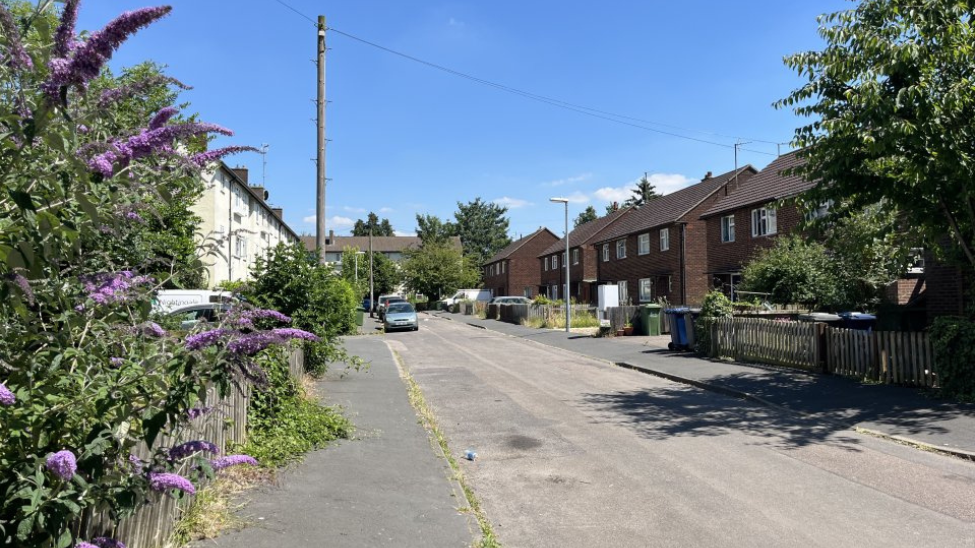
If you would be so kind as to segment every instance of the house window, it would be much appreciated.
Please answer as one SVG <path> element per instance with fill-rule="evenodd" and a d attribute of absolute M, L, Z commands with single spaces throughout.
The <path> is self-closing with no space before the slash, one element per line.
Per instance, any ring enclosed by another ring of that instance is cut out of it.
<path fill-rule="evenodd" d="M 639 296 L 640 302 L 648 302 L 652 300 L 652 283 L 650 278 L 639 279 Z"/>
<path fill-rule="evenodd" d="M 544 265 L 544 271 L 548 271 L 549 269 L 549 257 L 545 257 L 543 261 Z"/>
<path fill-rule="evenodd" d="M 735 219 L 734 215 L 730 215 L 721 218 L 721 242 L 724 243 L 735 242 Z"/>
<path fill-rule="evenodd" d="M 760 208 L 752 211 L 752 224 L 751 231 L 752 237 L 758 237 L 777 234 L 776 210 L 773 208 Z"/>
<path fill-rule="evenodd" d="M 626 281 L 621 281 L 618 286 L 619 290 L 619 301 L 621 306 L 629 305 L 628 289 L 628 285 Z"/>
<path fill-rule="evenodd" d="M 913 274 L 919 274 L 924 273 L 925 265 L 924 252 L 924 248 L 911 248 L 909 254 L 909 259 L 910 261 L 908 269 L 908 273 Z"/>
<path fill-rule="evenodd" d="M 603 244 L 602 249 L 602 261 L 604 262 L 608 262 L 610 253 L 608 252 L 610 251 L 609 244 Z"/>
<path fill-rule="evenodd" d="M 809 211 L 806 216 L 807 220 L 813 220 L 822 218 L 826 216 L 834 202 L 833 200 L 829 200 L 819 205 L 820 206 L 816 208 Z"/>
<path fill-rule="evenodd" d="M 648 255 L 649 251 L 650 244 L 649 243 L 650 239 L 649 234 L 642 234 L 638 236 L 638 255 Z"/>
<path fill-rule="evenodd" d="M 531 287 L 525 287 L 523 293 L 523 295 L 527 298 L 531 298 L 533 297 L 532 292 L 533 294 L 533 291 Z"/>
<path fill-rule="evenodd" d="M 500 263 L 501 271 L 502 274 L 506 273 L 505 272 L 505 262 L 501 262 L 503 263 Z"/>
<path fill-rule="evenodd" d="M 572 249 L 572 264 L 575 265 L 579 264 L 579 250 L 579 248 Z"/>
<path fill-rule="evenodd" d="M 626 259 L 626 239 L 621 239 L 616 242 L 616 259 Z"/>
<path fill-rule="evenodd" d="M 661 252 L 669 250 L 669 228 L 665 228 L 660 230 L 659 236 L 660 240 L 660 250 Z"/>
<path fill-rule="evenodd" d="M 558 300 L 558 285 L 552 284 L 554 285 L 549 285 L 548 290 L 548 294 L 549 292 L 548 298 L 552 300 Z"/>
<path fill-rule="evenodd" d="M 562 259 L 562 263 L 564 267 L 567 263 L 567 259 L 566 254 L 564 251 L 561 255 Z"/>
<path fill-rule="evenodd" d="M 557 270 L 558 268 L 559 261 L 558 260 L 558 255 L 553 255 L 552 258 L 552 266 L 553 270 Z"/>

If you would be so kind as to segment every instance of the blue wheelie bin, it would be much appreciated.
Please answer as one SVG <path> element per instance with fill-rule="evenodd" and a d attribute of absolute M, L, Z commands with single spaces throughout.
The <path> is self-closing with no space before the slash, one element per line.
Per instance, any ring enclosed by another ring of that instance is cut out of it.
<path fill-rule="evenodd" d="M 876 321 L 876 316 L 870 314 L 855 312 L 844 312 L 837 314 L 842 320 L 843 327 L 849 329 L 872 331 Z"/>
<path fill-rule="evenodd" d="M 670 350 L 686 349 L 690 347 L 690 331 L 693 327 L 689 325 L 690 319 L 690 309 L 686 307 L 665 309 L 668 320 L 672 339 L 668 346 Z"/>

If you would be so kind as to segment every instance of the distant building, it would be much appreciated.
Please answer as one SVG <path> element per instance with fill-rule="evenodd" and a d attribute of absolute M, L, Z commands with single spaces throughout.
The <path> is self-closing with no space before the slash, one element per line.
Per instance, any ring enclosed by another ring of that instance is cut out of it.
<path fill-rule="evenodd" d="M 204 193 L 192 207 L 192 211 L 202 219 L 199 229 L 205 239 L 212 239 L 217 249 L 200 258 L 207 268 L 207 287 L 212 288 L 225 281 L 236 281 L 248 279 L 253 262 L 279 243 L 291 244 L 299 242 L 299 236 L 283 221 L 283 210 L 267 204 L 269 193 L 261 186 L 249 186 L 248 181 L 248 170 L 244 168 L 230 168 L 221 161 L 214 170 L 205 172 L 203 176 L 206 186 Z"/>
<path fill-rule="evenodd" d="M 484 288 L 490 290 L 494 296 L 522 295 L 531 298 L 538 294 L 538 289 L 541 285 L 541 273 L 538 267 L 539 255 L 560 239 L 547 228 L 539 228 L 537 231 L 510 244 L 483 264 L 483 272 Z"/>
<path fill-rule="evenodd" d="M 400 262 L 405 257 L 405 253 L 408 249 L 421 247 L 422 241 L 418 236 L 396 236 L 388 237 L 373 236 L 372 241 L 372 248 L 374 253 L 380 253 L 395 262 Z M 325 261 L 329 263 L 341 263 L 343 250 L 348 247 L 357 248 L 361 251 L 368 252 L 370 248 L 369 237 L 349 236 L 336 236 L 331 229 L 326 240 Z M 316 237 L 305 235 L 300 238 L 306 248 L 311 252 L 316 251 Z M 461 245 L 459 237 L 450 239 L 459 249 Z"/>

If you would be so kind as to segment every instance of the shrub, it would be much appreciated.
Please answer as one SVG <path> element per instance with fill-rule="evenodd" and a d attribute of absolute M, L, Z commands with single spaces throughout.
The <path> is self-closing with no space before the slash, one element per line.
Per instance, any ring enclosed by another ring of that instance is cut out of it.
<path fill-rule="evenodd" d="M 930 332 L 934 349 L 934 360 L 942 393 L 947 396 L 969 400 L 975 399 L 975 321 L 961 318 L 941 317 L 935 320 Z"/>
<path fill-rule="evenodd" d="M 695 326 L 695 349 L 698 353 L 707 354 L 711 353 L 711 328 L 716 318 L 729 317 L 733 315 L 733 304 L 730 300 L 723 292 L 716 290 L 712 290 L 706 295 L 702 304 L 701 312 Z"/>

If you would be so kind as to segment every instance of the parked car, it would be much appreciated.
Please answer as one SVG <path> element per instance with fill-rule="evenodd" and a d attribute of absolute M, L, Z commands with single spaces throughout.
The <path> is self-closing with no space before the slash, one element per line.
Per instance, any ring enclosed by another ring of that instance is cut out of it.
<path fill-rule="evenodd" d="M 500 296 L 502 297 L 497 297 L 491 300 L 488 304 L 509 305 L 513 304 L 526 305 L 530 305 L 532 302 L 532 300 L 526 297 L 520 296 Z"/>
<path fill-rule="evenodd" d="M 466 300 L 486 302 L 490 301 L 492 297 L 490 290 L 482 289 L 458 289 L 452 296 L 442 300 L 441 302 L 444 307 L 448 308 L 452 305 L 460 301 Z"/>
<path fill-rule="evenodd" d="M 379 317 L 380 321 L 383 321 L 385 316 L 385 310 L 388 305 L 392 303 L 398 303 L 407 302 L 405 298 L 397 295 L 384 295 L 379 297 L 378 302 L 377 300 Z"/>
<path fill-rule="evenodd" d="M 402 302 L 391 302 L 387 305 L 383 321 L 384 329 L 388 332 L 393 330 L 402 329 L 417 331 L 419 328 L 417 314 L 412 304 L 404 301 Z"/>
<path fill-rule="evenodd" d="M 230 309 L 232 305 L 228 303 L 223 303 L 217 302 L 191 305 L 178 307 L 167 311 L 163 315 L 177 317 L 180 321 L 180 329 L 189 330 L 201 322 L 217 322 L 221 320 L 221 315 Z"/>
<path fill-rule="evenodd" d="M 199 290 L 159 290 L 152 302 L 152 307 L 154 311 L 162 313 L 169 313 L 181 308 L 196 305 L 219 303 L 232 303 L 238 300 L 231 292 L 225 291 Z"/>

